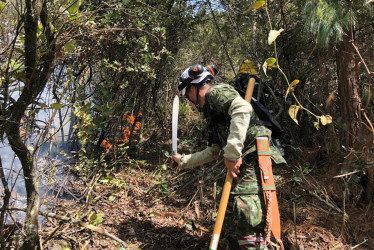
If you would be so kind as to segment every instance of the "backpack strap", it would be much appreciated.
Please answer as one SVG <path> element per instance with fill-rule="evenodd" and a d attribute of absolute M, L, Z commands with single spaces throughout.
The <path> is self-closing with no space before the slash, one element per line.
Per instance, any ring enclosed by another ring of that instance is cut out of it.
<path fill-rule="evenodd" d="M 257 120 L 251 119 L 250 122 L 250 124 L 252 124 L 264 126 L 269 127 L 273 125 L 271 123 L 267 121 Z"/>

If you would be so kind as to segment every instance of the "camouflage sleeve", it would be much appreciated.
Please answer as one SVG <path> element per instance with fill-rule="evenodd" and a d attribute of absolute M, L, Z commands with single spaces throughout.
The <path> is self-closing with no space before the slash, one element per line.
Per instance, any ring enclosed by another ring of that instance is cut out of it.
<path fill-rule="evenodd" d="M 220 146 L 216 144 L 211 145 L 213 146 L 208 146 L 207 148 L 202 151 L 187 155 L 183 155 L 180 160 L 179 164 L 181 169 L 191 169 L 197 166 L 199 166 L 214 160 L 218 160 L 220 150 Z"/>
<path fill-rule="evenodd" d="M 229 111 L 229 115 L 231 116 L 231 120 L 230 124 L 229 133 L 226 146 L 223 148 L 224 152 L 224 157 L 232 161 L 236 161 L 241 157 L 244 144 L 246 138 L 246 134 L 249 124 L 251 115 L 253 111 L 251 105 L 241 97 L 236 97 L 232 102 Z"/>

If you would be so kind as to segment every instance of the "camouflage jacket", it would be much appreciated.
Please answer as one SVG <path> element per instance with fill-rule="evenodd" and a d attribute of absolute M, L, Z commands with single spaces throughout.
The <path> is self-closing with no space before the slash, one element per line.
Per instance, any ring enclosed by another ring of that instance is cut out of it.
<path fill-rule="evenodd" d="M 263 136 L 271 137 L 271 131 L 264 126 L 249 123 L 250 119 L 258 119 L 250 104 L 247 103 L 232 86 L 225 84 L 221 84 L 219 85 L 213 85 L 207 92 L 205 96 L 204 115 L 207 120 L 210 140 L 210 144 L 219 144 L 224 151 L 224 157 L 227 150 L 227 158 L 234 160 L 240 158 L 244 152 L 250 153 L 256 151 L 256 137 Z M 279 151 L 275 146 L 271 145 L 270 147 L 272 155 L 271 156 L 275 163 L 285 163 L 284 159 L 281 155 Z M 245 117 L 245 113 L 240 110 L 237 114 L 234 114 L 235 106 L 244 105 L 245 102 L 248 106 L 249 114 L 250 117 Z M 244 143 L 235 143 L 235 139 L 240 140 L 239 138 L 229 138 L 232 137 L 240 137 L 244 138 Z M 230 153 L 234 151 L 237 155 L 235 157 Z M 232 147 L 237 147 L 237 149 L 232 149 Z M 242 131 L 248 131 L 244 134 Z"/>
<path fill-rule="evenodd" d="M 208 146 L 205 150 L 189 155 L 183 155 L 179 164 L 182 169 L 189 168 L 204 164 L 217 158 L 219 154 L 219 150 L 223 149 L 223 156 L 228 159 L 234 161 L 242 157 L 243 153 L 251 153 L 256 151 L 256 137 L 261 136 L 267 136 L 271 139 L 271 131 L 265 127 L 253 124 L 250 124 L 250 119 L 257 119 L 256 115 L 253 111 L 251 105 L 242 98 L 239 94 L 232 86 L 225 84 L 214 85 L 208 89 L 205 96 L 204 115 L 207 120 L 207 125 L 209 136 L 209 142 Z M 276 147 L 271 145 L 271 157 L 275 163 L 285 163 L 285 161 Z"/>

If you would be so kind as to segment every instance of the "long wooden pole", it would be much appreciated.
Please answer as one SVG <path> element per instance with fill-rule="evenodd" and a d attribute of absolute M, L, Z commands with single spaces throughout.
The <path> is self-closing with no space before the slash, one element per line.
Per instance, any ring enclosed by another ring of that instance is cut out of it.
<path fill-rule="evenodd" d="M 226 177 L 223 189 L 219 207 L 217 216 L 211 240 L 209 247 L 209 250 L 216 250 L 217 248 L 224 219 L 226 211 L 230 193 L 232 184 L 232 178 L 231 174 L 227 171 Z M 252 96 L 254 88 L 255 82 L 255 78 L 250 78 L 248 83 L 245 98 L 246 102 L 247 101 L 250 103 Z"/>

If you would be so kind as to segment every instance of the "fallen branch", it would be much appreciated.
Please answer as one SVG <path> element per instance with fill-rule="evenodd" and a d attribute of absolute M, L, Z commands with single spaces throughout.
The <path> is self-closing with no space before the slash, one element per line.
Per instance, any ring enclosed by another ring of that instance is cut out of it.
<path fill-rule="evenodd" d="M 120 243 L 126 248 L 127 246 L 127 244 L 123 241 L 114 235 L 110 234 L 106 229 L 99 227 L 83 222 L 81 222 L 80 225 L 86 228 L 99 233 L 109 237 L 116 241 Z"/>
<path fill-rule="evenodd" d="M 369 168 L 374 167 L 374 165 L 369 165 L 369 166 L 362 168 L 364 169 L 357 170 L 347 173 L 335 176 L 332 178 L 339 178 L 349 176 L 365 170 Z"/>

